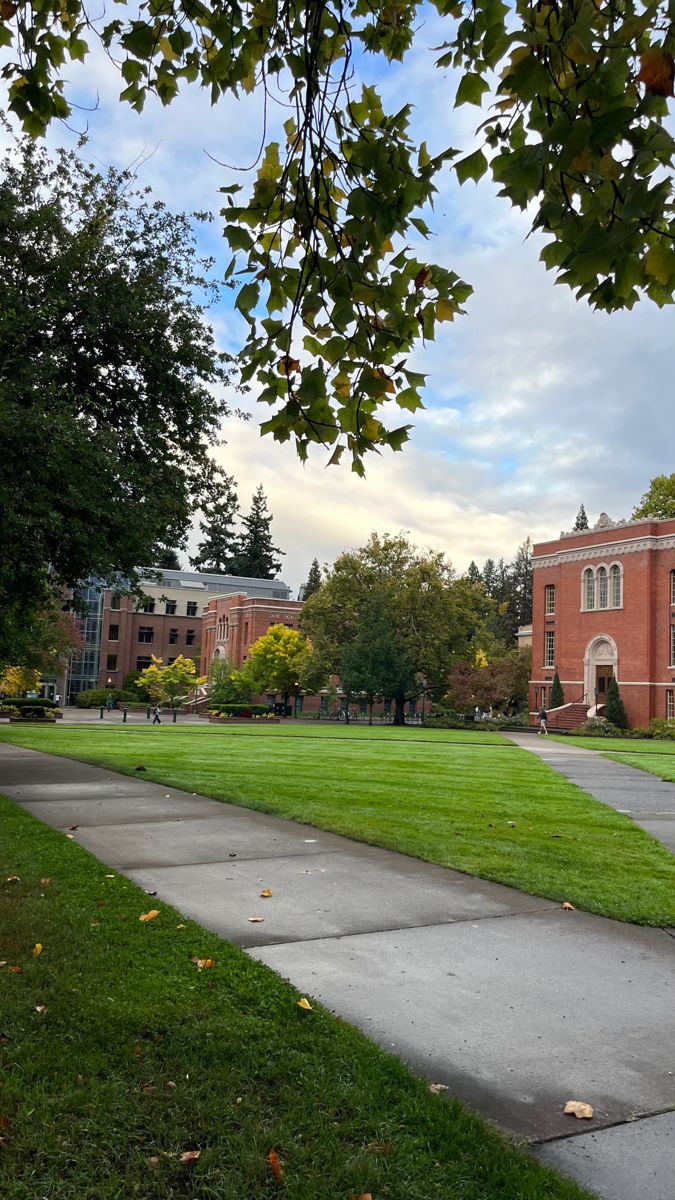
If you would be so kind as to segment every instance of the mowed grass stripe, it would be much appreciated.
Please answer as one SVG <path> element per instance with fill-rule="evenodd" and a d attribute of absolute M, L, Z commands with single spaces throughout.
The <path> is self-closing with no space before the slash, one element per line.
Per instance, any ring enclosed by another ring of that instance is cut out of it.
<path fill-rule="evenodd" d="M 594 800 L 531 754 L 515 747 L 507 755 L 498 747 L 433 742 L 412 744 L 374 737 L 360 743 L 336 737 L 304 739 L 228 735 L 206 739 L 188 727 L 163 732 L 141 729 L 124 735 L 81 727 L 13 728 L 0 731 L 2 740 L 80 759 L 134 776 L 137 765 L 145 766 L 144 778 L 303 822 L 430 861 L 621 920 L 660 926 L 675 924 L 675 857 L 625 816 Z"/>

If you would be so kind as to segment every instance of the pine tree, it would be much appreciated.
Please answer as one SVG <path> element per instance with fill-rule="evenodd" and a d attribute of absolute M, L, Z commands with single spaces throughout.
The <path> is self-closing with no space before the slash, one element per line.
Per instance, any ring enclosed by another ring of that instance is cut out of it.
<path fill-rule="evenodd" d="M 199 527 L 204 539 L 198 544 L 198 552 L 190 561 L 194 568 L 224 575 L 238 574 L 236 565 L 240 551 L 240 538 L 234 527 L 239 511 L 236 482 L 232 476 L 221 474 L 219 482 L 214 487 L 214 493 L 211 502 L 203 507 L 203 519 Z"/>
<path fill-rule="evenodd" d="M 482 582 L 482 576 L 480 571 L 475 562 L 472 560 L 466 573 L 466 577 L 469 582 L 474 585 Z"/>
<path fill-rule="evenodd" d="M 519 547 L 510 569 L 511 577 L 511 600 L 517 627 L 532 622 L 532 544 L 529 536 Z"/>
<path fill-rule="evenodd" d="M 250 513 L 243 519 L 244 531 L 241 536 L 231 573 L 252 578 L 273 579 L 281 567 L 281 562 L 274 556 L 285 553 L 272 543 L 271 528 L 272 514 L 267 512 L 267 500 L 261 484 L 253 495 Z"/>
<path fill-rule="evenodd" d="M 315 557 L 311 564 L 308 575 L 307 580 L 302 589 L 302 599 L 306 600 L 313 594 L 318 591 L 322 583 L 321 569 L 318 561 Z"/>
<path fill-rule="evenodd" d="M 628 729 L 628 721 L 625 709 L 616 679 L 613 675 L 609 682 L 604 710 L 603 714 L 605 719 L 620 729 Z"/>
<path fill-rule="evenodd" d="M 492 598 L 496 598 L 496 593 L 498 582 L 497 568 L 493 558 L 488 558 L 485 562 L 482 573 L 482 580 L 486 594 Z"/>
<path fill-rule="evenodd" d="M 554 676 L 550 696 L 550 708 L 555 709 L 561 707 L 565 702 L 564 691 L 561 684 L 557 669 L 554 674 Z"/>
<path fill-rule="evenodd" d="M 175 550 L 168 548 L 163 548 L 155 558 L 155 566 L 164 569 L 181 570 L 181 563 Z"/>
<path fill-rule="evenodd" d="M 583 502 L 581 504 L 573 527 L 573 531 L 586 531 L 589 527 L 588 519 Z"/>

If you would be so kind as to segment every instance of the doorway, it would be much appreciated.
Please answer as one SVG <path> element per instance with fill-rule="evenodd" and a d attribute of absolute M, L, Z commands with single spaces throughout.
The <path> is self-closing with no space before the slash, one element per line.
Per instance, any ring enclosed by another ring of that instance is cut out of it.
<path fill-rule="evenodd" d="M 596 668 L 596 679 L 595 688 L 597 696 L 597 704 L 603 704 L 606 699 L 609 682 L 613 675 L 613 667 L 610 665 L 598 665 Z"/>

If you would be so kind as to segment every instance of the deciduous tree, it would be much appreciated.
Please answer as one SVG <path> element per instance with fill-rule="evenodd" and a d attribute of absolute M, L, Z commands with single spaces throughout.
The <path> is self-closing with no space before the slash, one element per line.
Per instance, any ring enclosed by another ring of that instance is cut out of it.
<path fill-rule="evenodd" d="M 0 176 L 0 528 L 0 661 L 12 656 L 13 640 L 30 615 L 41 612 L 62 587 L 90 578 L 135 580 L 138 564 L 153 564 L 164 548 L 182 543 L 194 508 L 208 492 L 213 470 L 207 451 L 229 409 L 212 388 L 228 378 L 226 360 L 218 352 L 195 293 L 212 298 L 218 291 L 209 281 L 211 266 L 197 257 L 191 222 L 134 188 L 132 176 L 110 170 L 104 176 L 72 153 L 60 152 L 53 158 L 27 139 L 5 155 Z"/>
<path fill-rule="evenodd" d="M 532 216 L 533 227 L 546 239 L 540 256 L 550 270 L 594 307 L 611 311 L 632 306 L 645 294 L 660 305 L 672 301 L 675 267 L 672 167 L 675 143 L 666 120 L 673 84 L 672 14 L 666 0 L 531 4 L 531 0 L 431 0 L 448 33 L 434 52 L 437 67 L 449 73 L 448 104 L 473 106 L 487 114 L 467 147 L 432 152 L 409 133 L 412 95 L 395 111 L 386 111 L 374 86 L 359 87 L 357 73 L 366 56 L 379 56 L 381 69 L 410 53 L 422 5 L 358 0 L 243 0 L 235 4 L 213 0 L 188 7 L 160 4 L 97 10 L 84 0 L 44 0 L 39 6 L 7 3 L 0 30 L 10 107 L 32 134 L 42 134 L 50 120 L 71 114 L 65 86 L 71 59 L 83 59 L 97 36 L 123 76 L 123 98 L 139 111 L 151 92 L 168 105 L 186 82 L 209 89 L 214 104 L 225 94 L 260 89 L 289 106 L 283 141 L 267 140 L 250 193 L 228 186 L 225 234 L 244 275 L 236 303 L 249 328 L 245 376 L 256 376 L 272 414 L 262 428 L 282 442 L 293 436 L 303 459 L 312 443 L 328 444 L 335 462 L 345 449 L 360 473 L 365 453 L 384 444 L 398 450 L 408 437 L 407 415 L 420 407 L 424 376 L 410 367 L 409 356 L 417 341 L 433 339 L 437 324 L 459 315 L 472 287 L 410 243 L 431 234 L 423 211 L 433 198 L 440 173 L 450 162 L 459 182 L 478 181 L 489 170 L 503 197 Z M 383 402 L 405 414 L 402 425 L 389 426 Z"/>
<path fill-rule="evenodd" d="M 206 682 L 206 677 L 199 677 L 194 661 L 181 655 L 177 657 L 173 663 L 164 666 L 161 658 L 152 657 L 152 664 L 142 671 L 137 685 L 145 690 L 156 703 L 169 702 L 174 708 L 177 700 L 185 698 L 197 686 Z"/>
<path fill-rule="evenodd" d="M 363 549 L 340 555 L 317 593 L 309 599 L 302 611 L 302 626 L 333 674 L 340 674 L 345 656 L 353 679 L 359 674 L 355 648 L 363 644 L 364 631 L 377 622 L 381 674 L 376 687 L 395 701 L 395 722 L 403 725 L 406 702 L 428 690 L 437 696 L 445 693 L 450 667 L 484 631 L 483 613 L 484 594 L 465 580 L 456 579 L 452 568 L 441 553 L 419 551 L 402 536 L 374 535 Z"/>
<path fill-rule="evenodd" d="M 663 474 L 655 477 L 632 514 L 633 519 L 647 517 L 666 518 L 675 517 L 675 473 L 668 475 Z"/>
<path fill-rule="evenodd" d="M 298 695 L 301 690 L 314 690 L 308 687 L 309 649 L 307 638 L 300 632 L 281 624 L 271 626 L 253 645 L 241 673 L 246 683 L 254 694 L 266 691 L 282 695 L 287 704 L 289 695 Z"/>

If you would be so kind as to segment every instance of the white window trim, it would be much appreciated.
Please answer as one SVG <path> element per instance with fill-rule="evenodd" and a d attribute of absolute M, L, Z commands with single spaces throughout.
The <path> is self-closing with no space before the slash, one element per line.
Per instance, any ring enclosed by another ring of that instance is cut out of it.
<path fill-rule="evenodd" d="M 585 565 L 581 573 L 581 611 L 596 611 L 596 568 L 591 565 Z M 586 578 L 589 571 L 592 575 L 593 579 L 593 591 L 594 603 L 592 608 L 589 608 L 586 602 L 587 597 L 586 588 Z"/>
<path fill-rule="evenodd" d="M 623 565 L 620 561 L 614 560 L 607 566 L 608 580 L 608 607 L 612 610 L 617 611 L 623 608 L 624 587 L 624 569 Z M 612 572 L 614 568 L 618 568 L 619 572 L 620 603 L 616 606 L 613 602 L 613 587 Z"/>
<path fill-rule="evenodd" d="M 544 591 L 544 613 L 545 617 L 555 615 L 556 607 L 556 585 L 551 583 L 545 584 Z M 552 590 L 553 600 L 553 608 L 549 611 L 547 604 L 549 590 Z"/>

